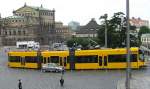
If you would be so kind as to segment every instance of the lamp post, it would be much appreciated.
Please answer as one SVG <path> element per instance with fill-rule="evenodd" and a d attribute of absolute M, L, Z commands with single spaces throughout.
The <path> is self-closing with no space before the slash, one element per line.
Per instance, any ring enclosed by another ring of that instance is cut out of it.
<path fill-rule="evenodd" d="M 105 48 L 107 48 L 107 19 L 108 15 L 106 14 L 104 14 L 104 15 L 100 17 L 100 19 L 104 19 L 105 23 Z"/>
<path fill-rule="evenodd" d="M 126 82 L 125 86 L 126 84 L 126 89 L 130 89 L 130 82 L 131 73 L 130 69 L 131 71 L 130 57 L 130 39 L 129 28 L 130 30 L 129 23 L 129 0 L 126 0 L 126 11 L 127 25 L 127 63 L 126 76 Z"/>

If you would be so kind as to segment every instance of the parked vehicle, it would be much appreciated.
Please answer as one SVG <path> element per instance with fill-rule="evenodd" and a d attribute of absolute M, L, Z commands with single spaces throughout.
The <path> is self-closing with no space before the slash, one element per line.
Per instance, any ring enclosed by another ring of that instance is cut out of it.
<path fill-rule="evenodd" d="M 42 70 L 41 68 L 42 72 L 63 72 L 64 70 L 64 68 L 63 67 L 58 65 L 55 63 L 47 63 L 42 65 Z"/>
<path fill-rule="evenodd" d="M 37 50 L 41 47 L 40 46 L 39 42 L 31 41 L 20 41 L 16 42 L 16 47 L 19 49 L 30 49 Z"/>

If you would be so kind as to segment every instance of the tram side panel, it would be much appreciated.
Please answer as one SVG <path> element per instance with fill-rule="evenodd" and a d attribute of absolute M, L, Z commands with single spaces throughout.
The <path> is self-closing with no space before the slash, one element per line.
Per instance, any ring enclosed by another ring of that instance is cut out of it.
<path fill-rule="evenodd" d="M 8 55 L 8 65 L 9 67 L 24 68 L 33 68 L 37 69 L 38 68 L 37 59 L 37 53 L 35 52 L 9 52 Z"/>

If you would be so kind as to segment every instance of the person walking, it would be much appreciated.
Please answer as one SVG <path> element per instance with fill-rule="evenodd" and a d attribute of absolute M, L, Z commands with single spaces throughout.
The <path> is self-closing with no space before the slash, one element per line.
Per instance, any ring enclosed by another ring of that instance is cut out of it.
<path fill-rule="evenodd" d="M 61 77 L 60 82 L 61 87 L 63 87 L 64 83 L 64 81 L 63 77 Z"/>
<path fill-rule="evenodd" d="M 20 79 L 19 78 L 18 89 L 22 89 L 22 83 Z"/>

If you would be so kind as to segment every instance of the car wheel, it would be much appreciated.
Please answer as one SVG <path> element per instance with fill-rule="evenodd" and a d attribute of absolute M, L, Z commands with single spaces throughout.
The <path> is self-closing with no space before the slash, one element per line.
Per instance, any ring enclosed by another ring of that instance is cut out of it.
<path fill-rule="evenodd" d="M 46 72 L 46 70 L 44 69 L 42 69 L 42 72 Z"/>
<path fill-rule="evenodd" d="M 60 71 L 56 69 L 55 72 L 58 73 Z"/>

